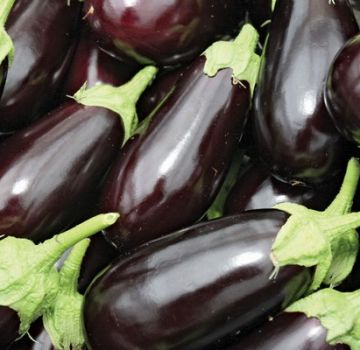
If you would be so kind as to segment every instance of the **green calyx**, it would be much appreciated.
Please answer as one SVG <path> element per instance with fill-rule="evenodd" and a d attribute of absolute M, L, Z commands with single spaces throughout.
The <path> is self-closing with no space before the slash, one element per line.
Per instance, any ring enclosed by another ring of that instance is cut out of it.
<path fill-rule="evenodd" d="M 358 236 L 355 229 L 360 226 L 360 213 L 350 213 L 360 174 L 360 166 L 357 160 L 350 159 L 340 192 L 326 210 L 322 212 L 308 209 L 304 206 L 290 203 L 279 204 L 273 207 L 291 214 L 285 225 L 280 230 L 272 247 L 271 257 L 276 272 L 281 266 L 292 265 L 298 265 L 308 267 L 315 267 L 315 271 L 312 284 L 309 291 L 314 291 L 322 284 L 333 286 L 340 284 L 348 275 L 351 271 L 355 262 L 359 246 Z"/>
<path fill-rule="evenodd" d="M 93 235 L 115 223 L 119 216 L 116 212 L 98 215 L 80 224 L 69 230 L 57 235 L 46 241 L 37 245 L 28 239 L 22 239 L 9 236 L 0 241 L 0 305 L 9 307 L 18 313 L 20 320 L 20 326 L 19 333 L 21 335 L 27 332 L 32 322 L 43 314 L 44 310 L 48 309 L 54 302 L 59 288 L 60 279 L 57 271 L 54 265 L 64 252 L 82 240 Z"/>
<path fill-rule="evenodd" d="M 211 77 L 215 76 L 219 70 L 229 68 L 233 70 L 233 78 L 235 82 L 247 81 L 250 87 L 251 93 L 253 93 L 257 79 L 260 66 L 260 57 L 254 52 L 258 43 L 259 35 L 255 28 L 249 24 L 245 24 L 239 34 L 234 41 L 218 41 L 211 45 L 204 53 L 206 57 L 206 61 L 204 69 L 204 73 Z"/>
<path fill-rule="evenodd" d="M 137 126 L 138 122 L 136 110 L 136 104 L 141 95 L 149 84 L 151 83 L 157 72 L 157 68 L 152 66 L 148 66 L 139 71 L 129 82 L 119 87 L 114 87 L 110 85 L 100 84 L 88 89 L 86 88 L 86 84 L 74 95 L 74 99 L 79 103 L 88 106 L 93 106 L 106 108 L 118 114 L 122 119 L 124 127 L 124 143 L 131 137 Z"/>
<path fill-rule="evenodd" d="M 4 26 L 12 8 L 16 0 L 1 0 L 0 3 L 0 65 L 8 56 L 10 64 L 13 60 L 14 54 L 14 48 L 13 43 L 10 37 L 7 33 Z"/>
<path fill-rule="evenodd" d="M 347 344 L 352 350 L 360 350 L 360 291 L 348 293 L 344 293 L 328 288 L 319 291 L 307 297 L 296 302 L 284 311 L 289 312 L 300 312 L 306 314 L 307 317 L 314 317 L 320 320 L 323 327 L 327 329 L 327 333 L 326 342 L 332 345 L 341 344 Z"/>
<path fill-rule="evenodd" d="M 55 348 L 61 350 L 79 350 L 83 349 L 85 342 L 85 337 L 83 332 L 82 315 L 82 309 L 84 301 L 84 296 L 77 292 L 77 284 L 81 265 L 83 258 L 90 243 L 90 239 L 84 239 L 75 245 L 60 271 L 59 276 L 59 287 L 54 301 L 52 305 L 46 309 L 43 315 L 43 320 L 44 326 L 48 333 Z"/>

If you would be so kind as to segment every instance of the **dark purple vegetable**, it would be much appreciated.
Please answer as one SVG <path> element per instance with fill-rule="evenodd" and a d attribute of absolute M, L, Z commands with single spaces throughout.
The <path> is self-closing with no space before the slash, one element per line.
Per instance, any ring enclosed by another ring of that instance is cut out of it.
<path fill-rule="evenodd" d="M 6 23 L 6 28 L 14 43 L 15 49 L 14 61 L 9 68 L 4 90 L 0 103 L 0 132 L 9 132 L 22 128 L 53 107 L 53 99 L 62 82 L 70 61 L 80 12 L 80 3 L 72 0 L 70 7 L 65 0 L 51 0 L 47 1 L 37 0 L 17 0 Z"/>
<path fill-rule="evenodd" d="M 331 116 L 340 133 L 349 140 L 359 145 L 360 143 L 360 114 L 358 110 L 358 104 L 360 100 L 359 84 L 360 72 L 358 68 L 360 63 L 360 34 L 347 42 L 338 54 L 330 69 L 325 91 L 325 99 L 326 105 Z"/>
<path fill-rule="evenodd" d="M 338 172 L 346 160 L 346 144 L 335 128 L 327 111 L 323 99 L 323 92 L 328 70 L 337 52 L 347 40 L 359 31 L 351 8 L 346 0 L 340 0 L 330 4 L 328 0 L 277 0 L 271 24 L 269 40 L 266 48 L 258 82 L 258 89 L 255 95 L 253 116 L 254 126 L 254 136 L 260 156 L 270 165 L 273 173 L 286 181 L 294 184 L 305 183 L 321 183 L 326 178 Z"/>
<path fill-rule="evenodd" d="M 37 241 L 50 237 L 84 217 L 83 208 L 89 207 L 87 202 L 105 174 L 118 153 L 124 140 L 124 135 L 127 131 L 126 124 L 132 123 L 131 113 L 135 113 L 134 106 L 138 97 L 152 79 L 155 68 L 147 67 L 137 74 L 130 83 L 119 88 L 111 88 L 116 99 L 125 104 L 131 110 L 124 109 L 124 113 L 117 114 L 111 110 L 102 107 L 84 106 L 87 102 L 85 97 L 78 97 L 80 103 L 73 100 L 64 104 L 26 129 L 12 136 L 0 145 L 0 155 L 1 159 L 0 170 L 0 235 L 9 235 L 28 238 Z M 95 95 L 99 96 L 99 86 Z M 132 91 L 126 95 L 126 89 Z M 86 90 L 85 94 L 94 90 Z"/>
<path fill-rule="evenodd" d="M 87 87 L 91 87 L 98 83 L 111 84 L 109 85 L 118 86 L 124 84 L 133 76 L 138 69 L 137 66 L 125 64 L 111 57 L 99 49 L 94 38 L 90 34 L 87 28 L 84 27 L 73 59 L 72 60 L 69 72 L 67 74 L 65 85 L 63 90 L 65 95 L 69 95 L 71 96 L 81 88 L 86 81 Z"/>
<path fill-rule="evenodd" d="M 133 2 L 122 0 L 115 1 L 105 0 L 86 0 L 84 8 L 85 17 L 99 39 L 101 47 L 122 59 L 143 64 L 155 63 L 164 66 L 174 65 L 191 61 L 220 35 L 236 32 L 240 27 L 240 23 L 244 20 L 245 8 L 241 1 L 235 0 L 222 0 L 190 1 L 176 0 L 172 1 L 164 0 L 141 0 Z"/>
<path fill-rule="evenodd" d="M 88 346 L 92 349 L 125 350 L 140 349 L 198 349 L 210 345 L 216 340 L 241 328 L 246 328 L 262 320 L 281 309 L 282 304 L 286 304 L 300 296 L 307 288 L 309 281 L 308 272 L 301 267 L 287 267 L 281 270 L 275 281 L 269 279 L 273 269 L 273 265 L 269 257 L 271 245 L 279 230 L 288 218 L 288 214 L 275 210 L 246 212 L 239 216 L 230 217 L 200 224 L 162 238 L 140 248 L 131 256 L 117 260 L 108 271 L 93 284 L 87 294 L 84 313 L 85 326 Z"/>
<path fill-rule="evenodd" d="M 226 336 L 245 331 L 255 324 L 264 321 L 302 295 L 318 289 L 321 284 L 337 286 L 349 274 L 353 266 L 359 246 L 358 236 L 355 229 L 360 226 L 360 213 L 349 213 L 360 175 L 360 164 L 353 158 L 349 163 L 341 190 L 324 212 L 311 210 L 299 205 L 288 203 L 282 205 L 282 210 L 273 209 L 248 211 L 241 214 L 199 224 L 147 243 L 137 249 L 129 256 L 121 257 L 112 263 L 111 267 L 91 285 L 86 297 L 84 312 L 84 319 L 88 345 L 92 350 L 103 349 L 194 349 L 207 348 L 216 341 Z M 310 238 L 313 244 L 306 244 Z"/>
<path fill-rule="evenodd" d="M 101 211 L 111 210 L 121 213 L 121 218 L 116 226 L 105 234 L 118 248 L 127 249 L 193 223 L 200 219 L 211 204 L 221 184 L 230 163 L 232 155 L 241 136 L 249 106 L 250 96 L 249 85 L 232 85 L 232 71 L 228 69 L 220 71 L 215 77 L 211 78 L 203 73 L 205 57 L 200 57 L 187 68 L 175 91 L 154 117 L 145 133 L 139 136 L 124 156 L 120 157 L 114 164 L 104 186 L 100 207 Z"/>
<path fill-rule="evenodd" d="M 332 346 L 326 342 L 326 336 L 327 330 L 323 327 L 318 319 L 306 317 L 303 313 L 289 313 L 285 312 L 280 314 L 240 340 L 236 345 L 230 348 L 232 350 L 304 350 L 351 350 L 347 345 L 340 344 Z"/>
<path fill-rule="evenodd" d="M 123 126 L 118 116 L 112 111 L 102 108 L 83 106 L 74 101 L 66 103 L 26 129 L 12 136 L 0 145 L 0 156 L 2 160 L 0 166 L 0 235 L 9 235 L 29 238 L 35 241 L 41 240 L 59 232 L 73 223 L 78 216 L 82 215 L 81 206 L 86 203 L 88 195 L 101 179 L 122 145 L 124 133 Z"/>
<path fill-rule="evenodd" d="M 250 161 L 240 172 L 237 182 L 231 191 L 225 205 L 225 214 L 231 215 L 238 214 L 246 210 L 273 208 L 274 205 L 285 202 L 290 202 L 304 205 L 309 208 L 317 210 L 324 210 L 329 204 L 339 190 L 341 182 L 340 178 L 336 177 L 326 184 L 313 188 L 295 186 L 279 181 L 272 177 L 267 167 L 261 161 Z"/>

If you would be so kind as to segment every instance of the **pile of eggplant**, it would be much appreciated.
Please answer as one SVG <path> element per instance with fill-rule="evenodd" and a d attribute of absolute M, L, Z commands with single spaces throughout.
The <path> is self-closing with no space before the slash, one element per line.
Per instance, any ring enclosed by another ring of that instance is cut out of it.
<path fill-rule="evenodd" d="M 360 1 L 330 0 L 0 0 L 0 350 L 349 350 L 360 350 L 360 242 L 357 230 L 360 226 L 360 108 Z"/>

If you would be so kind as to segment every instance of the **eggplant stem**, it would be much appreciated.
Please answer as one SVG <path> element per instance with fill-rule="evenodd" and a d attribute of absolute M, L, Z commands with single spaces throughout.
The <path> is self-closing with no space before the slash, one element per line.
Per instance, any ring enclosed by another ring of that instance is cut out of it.
<path fill-rule="evenodd" d="M 110 226 L 116 222 L 120 215 L 117 213 L 110 213 L 106 214 L 100 214 L 62 233 L 57 235 L 50 239 L 38 245 L 39 249 L 44 251 L 46 256 L 50 258 L 50 263 L 55 263 L 64 252 L 82 240 L 91 236 L 101 231 Z"/>

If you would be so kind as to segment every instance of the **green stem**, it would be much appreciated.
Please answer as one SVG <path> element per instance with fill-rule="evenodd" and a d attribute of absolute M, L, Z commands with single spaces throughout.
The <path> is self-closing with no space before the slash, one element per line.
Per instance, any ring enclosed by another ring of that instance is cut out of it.
<path fill-rule="evenodd" d="M 62 233 L 57 235 L 50 239 L 37 246 L 40 251 L 44 251 L 44 260 L 47 259 L 50 264 L 54 264 L 65 251 L 73 246 L 82 240 L 91 236 L 99 232 L 112 225 L 116 222 L 120 215 L 116 213 L 110 213 L 106 214 L 101 214 L 94 217 Z"/>
<path fill-rule="evenodd" d="M 255 52 L 258 43 L 259 35 L 255 28 L 249 24 L 245 24 L 234 41 L 218 41 L 211 45 L 204 53 L 206 60 L 204 68 L 204 73 L 212 77 L 216 75 L 219 70 L 229 68 L 233 70 L 233 77 L 236 82 L 246 81 L 248 82 L 252 93 L 253 93 L 257 78 L 260 66 L 260 57 Z"/>
<path fill-rule="evenodd" d="M 355 213 L 350 213 L 339 216 L 327 217 L 322 218 L 320 222 L 321 224 L 321 229 L 327 232 L 331 236 L 335 236 L 347 231 L 354 230 L 360 227 L 360 211 Z"/>
<path fill-rule="evenodd" d="M 87 238 L 81 241 L 74 246 L 69 255 L 65 261 L 60 271 L 60 288 L 64 289 L 65 294 L 71 295 L 77 292 L 77 287 L 81 264 L 91 240 Z"/>
<path fill-rule="evenodd" d="M 0 26 L 4 26 L 8 17 L 15 2 L 15 0 L 1 0 L 0 3 Z"/>
<path fill-rule="evenodd" d="M 139 71 L 129 82 L 119 87 L 114 87 L 110 85 L 105 85 L 101 84 L 87 89 L 85 84 L 74 96 L 74 99 L 79 103 L 88 106 L 94 106 L 106 108 L 116 113 L 121 117 L 124 127 L 124 143 L 129 139 L 136 128 L 138 123 L 136 111 L 136 103 L 146 88 L 152 81 L 157 72 L 157 68 L 152 66 L 148 66 Z"/>
<path fill-rule="evenodd" d="M 333 201 L 328 207 L 325 211 L 326 215 L 343 214 L 349 212 L 352 206 L 354 196 L 358 185 L 360 173 L 360 166 L 358 162 L 353 157 L 348 163 L 347 168 L 343 182 L 340 191 L 336 197 Z"/>

